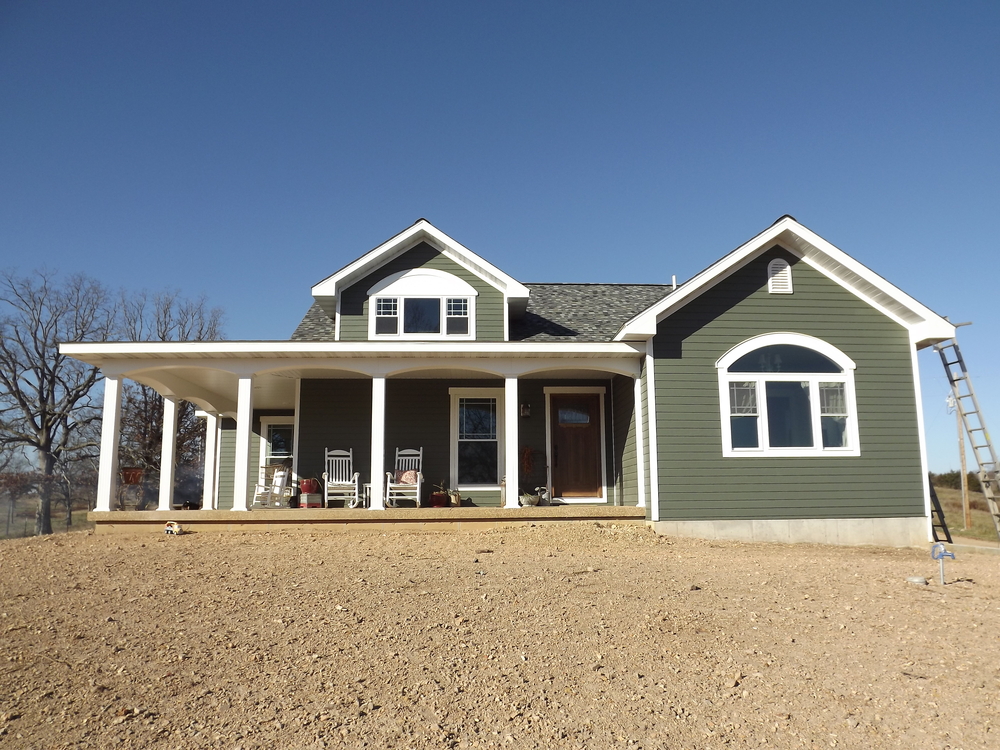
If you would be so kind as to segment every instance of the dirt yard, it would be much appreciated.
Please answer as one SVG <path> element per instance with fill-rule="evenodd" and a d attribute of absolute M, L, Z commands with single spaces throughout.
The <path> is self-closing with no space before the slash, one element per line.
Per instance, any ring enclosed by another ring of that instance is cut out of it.
<path fill-rule="evenodd" d="M 353 747 L 386 748 L 710 748 L 721 747 L 1000 748 L 1000 556 L 965 554 L 947 564 L 945 587 L 926 551 L 725 543 L 658 538 L 642 527 L 530 527 L 467 534 L 302 534 L 112 537 L 78 533 L 0 543 L 0 634 L 0 746 L 7 748 L 274 748 Z M 927 578 L 929 586 L 906 582 L 911 575 Z"/>

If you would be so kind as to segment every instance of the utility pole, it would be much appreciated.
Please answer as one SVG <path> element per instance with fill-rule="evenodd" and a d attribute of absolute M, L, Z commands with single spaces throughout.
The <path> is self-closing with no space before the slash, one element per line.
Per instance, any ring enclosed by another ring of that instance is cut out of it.
<path fill-rule="evenodd" d="M 964 523 L 963 530 L 968 530 L 972 525 L 968 483 L 968 474 L 966 460 L 966 450 L 965 443 L 964 428 L 961 411 L 957 408 L 955 408 L 959 446 L 959 451 L 961 467 L 961 480 L 962 502 L 964 518 Z"/>

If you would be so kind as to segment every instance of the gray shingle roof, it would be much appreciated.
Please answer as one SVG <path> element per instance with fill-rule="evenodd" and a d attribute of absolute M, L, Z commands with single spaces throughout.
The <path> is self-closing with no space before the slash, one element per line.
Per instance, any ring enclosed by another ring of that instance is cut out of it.
<path fill-rule="evenodd" d="M 511 325 L 510 341 L 553 342 L 609 342 L 625 322 L 670 293 L 672 286 L 661 284 L 615 284 L 529 283 L 530 294 L 526 314 Z M 290 338 L 295 341 L 333 341 L 335 336 L 334 321 L 314 302 Z"/>
<path fill-rule="evenodd" d="M 560 341 L 593 342 L 610 341 L 626 321 L 670 293 L 672 286 L 660 284 L 579 284 L 567 283 L 539 284 L 525 284 L 530 291 L 526 315 L 511 324 L 510 339 L 514 341 L 553 342 Z"/>

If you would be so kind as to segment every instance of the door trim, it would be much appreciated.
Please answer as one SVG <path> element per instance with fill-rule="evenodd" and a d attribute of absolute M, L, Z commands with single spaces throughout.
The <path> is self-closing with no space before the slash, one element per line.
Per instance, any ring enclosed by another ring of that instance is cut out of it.
<path fill-rule="evenodd" d="M 550 458 L 552 454 L 552 431 L 551 394 L 599 394 L 599 400 L 601 476 L 602 497 L 586 497 L 561 498 L 557 501 L 563 504 L 590 503 L 609 504 L 607 477 L 607 463 L 605 413 L 605 386 L 545 386 L 543 390 L 545 397 L 546 460 L 547 488 L 552 502 L 557 502 L 553 495 L 552 468 Z"/>

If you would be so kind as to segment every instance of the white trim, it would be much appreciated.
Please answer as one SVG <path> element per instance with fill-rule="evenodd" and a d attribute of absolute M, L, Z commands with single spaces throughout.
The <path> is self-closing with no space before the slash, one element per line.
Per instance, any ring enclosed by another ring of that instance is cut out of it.
<path fill-rule="evenodd" d="M 933 541 L 933 523 L 931 515 L 931 501 L 928 477 L 929 468 L 928 466 L 926 436 L 923 411 L 922 392 L 919 370 L 916 342 L 911 341 L 911 358 L 918 433 L 918 438 L 921 468 L 921 484 L 924 500 L 924 513 L 926 520 L 927 541 Z"/>
<path fill-rule="evenodd" d="M 782 332 L 754 336 L 732 348 L 716 362 L 718 380 L 722 443 L 722 456 L 729 458 L 822 457 L 860 456 L 859 419 L 854 378 L 855 363 L 840 350 L 821 339 L 801 334 Z M 775 448 L 769 446 L 766 382 L 804 382 L 809 384 L 810 415 L 814 445 L 809 447 Z M 759 372 L 731 373 L 727 369 L 740 358 L 760 348 L 775 345 L 793 345 L 813 350 L 825 356 L 843 369 L 842 373 Z M 754 382 L 756 390 L 758 443 L 757 448 L 736 448 L 732 447 L 730 388 L 731 382 Z M 822 441 L 819 384 L 825 382 L 844 383 L 847 412 L 847 447 L 823 448 Z"/>
<path fill-rule="evenodd" d="M 646 507 L 645 479 L 644 432 L 642 401 L 642 382 L 641 377 L 634 378 L 634 421 L 636 433 L 636 462 L 638 484 L 637 489 L 637 507 Z"/>
<path fill-rule="evenodd" d="M 341 338 L 341 299 L 339 296 L 336 301 L 335 313 L 334 317 L 335 325 L 334 340 L 339 342 Z"/>
<path fill-rule="evenodd" d="M 652 337 L 647 341 L 646 364 L 647 413 L 649 446 L 648 444 L 650 487 L 650 516 L 652 522 L 659 521 L 658 449 L 658 444 L 656 430 L 657 413 L 655 395 L 655 375 Z"/>
<path fill-rule="evenodd" d="M 742 357 L 751 352 L 766 346 L 781 345 L 790 345 L 811 349 L 827 357 L 846 371 L 856 369 L 856 363 L 836 347 L 822 339 L 805 334 L 790 332 L 774 332 L 750 337 L 733 347 L 715 362 L 715 368 L 726 370 L 735 362 Z"/>
<path fill-rule="evenodd" d="M 161 444 L 161 450 L 158 511 L 168 511 L 172 510 L 176 469 L 175 463 L 177 434 L 178 404 L 174 398 L 164 397 L 163 402 L 163 410 Z"/>
<path fill-rule="evenodd" d="M 197 412 L 195 416 L 204 417 L 206 434 L 204 457 L 202 506 L 204 510 L 217 509 L 217 497 L 218 465 L 216 461 L 219 445 L 219 427 L 221 420 L 218 414 L 203 412 Z"/>
<path fill-rule="evenodd" d="M 546 456 L 552 457 L 552 412 L 550 395 L 555 394 L 599 394 L 599 412 L 601 485 L 602 497 L 588 497 L 556 498 L 553 491 L 552 470 L 551 459 L 547 460 L 547 490 L 552 501 L 557 500 L 565 504 L 583 503 L 598 504 L 610 504 L 607 477 L 607 457 L 605 411 L 605 395 L 607 390 L 605 386 L 544 386 L 543 391 L 545 399 Z"/>
<path fill-rule="evenodd" d="M 258 482 L 262 481 L 261 471 L 265 466 L 265 461 L 270 449 L 270 442 L 268 438 L 268 427 L 274 425 L 291 425 L 293 433 L 292 459 L 293 463 L 292 481 L 299 479 L 296 469 L 298 447 L 297 438 L 297 422 L 296 415 L 292 415 L 278 416 L 271 415 L 259 417 L 260 428 L 258 458 L 257 464 Z M 296 405 L 298 400 L 296 395 Z"/>
<path fill-rule="evenodd" d="M 118 478 L 118 456 L 119 452 L 122 391 L 121 378 L 105 375 L 101 432 L 101 446 L 99 458 L 98 486 L 95 507 L 95 511 L 110 511 L 117 492 Z"/>
<path fill-rule="evenodd" d="M 656 324 L 716 285 L 777 244 L 803 260 L 883 313 L 902 323 L 918 343 L 926 345 L 954 336 L 954 327 L 947 321 L 833 245 L 791 218 L 786 216 L 682 285 L 675 291 L 628 321 L 616 335 L 614 340 L 636 339 L 656 335 Z"/>
<path fill-rule="evenodd" d="M 248 480 L 250 461 L 253 403 L 253 376 L 239 377 L 238 386 L 235 458 L 234 462 L 233 511 L 248 511 L 248 495 L 249 491 Z"/>
<path fill-rule="evenodd" d="M 59 346 L 60 353 L 91 364 L 101 364 L 107 361 L 151 360 L 154 365 L 163 366 L 169 359 L 194 359 L 204 364 L 206 355 L 218 359 L 276 359 L 318 357 L 342 357 L 398 355 L 469 357 L 494 356 L 509 358 L 556 355 L 575 358 L 581 355 L 599 355 L 635 358 L 641 353 L 633 343 L 623 342 L 510 342 L 440 341 L 435 340 L 416 348 L 410 341 L 324 342 L 290 341 L 156 342 L 110 342 L 64 343 Z"/>
<path fill-rule="evenodd" d="M 385 484 L 384 467 L 385 439 L 385 409 L 386 379 L 382 377 L 372 377 L 371 432 L 370 487 L 370 500 L 369 507 L 373 510 L 385 510 L 384 497 Z"/>
<path fill-rule="evenodd" d="M 367 290 L 367 297 L 462 297 L 477 296 L 478 292 L 472 285 L 455 275 L 439 269 L 416 267 L 387 276 L 376 283 Z"/>
<path fill-rule="evenodd" d="M 505 381 L 504 392 L 504 464 L 505 508 L 519 508 L 519 411 L 518 378 L 509 376 Z"/>
<path fill-rule="evenodd" d="M 449 486 L 462 492 L 471 491 L 501 491 L 501 484 L 469 485 L 458 485 L 458 440 L 459 436 L 458 409 L 460 398 L 496 398 L 498 458 L 498 480 L 503 477 L 506 467 L 506 427 L 507 415 L 506 386 L 501 388 L 483 388 L 453 387 L 449 388 L 450 406 L 450 437 L 449 441 L 450 461 L 450 471 Z M 516 411 L 517 403 L 515 398 L 514 408 Z M 515 503 L 517 502 L 515 489 Z"/>
<path fill-rule="evenodd" d="M 293 478 L 297 480 L 302 479 L 298 472 L 300 451 L 299 448 L 300 417 L 301 411 L 301 378 L 297 378 L 295 384 L 294 409 L 293 420 L 293 449 L 292 453 L 293 463 Z"/>

